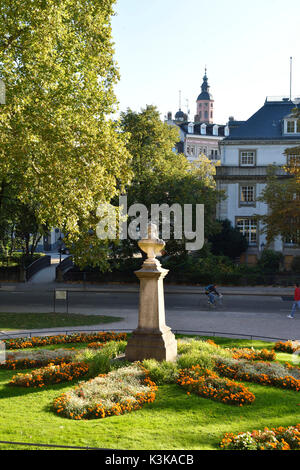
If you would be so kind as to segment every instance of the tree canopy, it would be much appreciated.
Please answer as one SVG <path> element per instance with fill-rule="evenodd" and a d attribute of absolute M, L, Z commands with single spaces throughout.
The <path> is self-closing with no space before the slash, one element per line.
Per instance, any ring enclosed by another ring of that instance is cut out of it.
<path fill-rule="evenodd" d="M 32 207 L 33 200 L 38 224 L 61 228 L 68 235 L 69 243 L 74 246 L 75 254 L 84 259 L 90 253 L 95 262 L 97 250 L 104 244 L 88 231 L 96 225 L 96 209 L 99 203 L 109 201 L 128 183 L 130 176 L 128 163 L 130 156 L 125 146 L 126 136 L 120 132 L 119 125 L 107 117 L 115 110 L 116 98 L 112 89 L 120 76 L 113 58 L 113 48 L 110 23 L 115 0 L 2 0 L 0 4 L 0 77 L 6 84 L 6 104 L 0 106 L 0 187 L 15 187 L 12 196 L 21 203 Z M 6 200 L 0 191 L 0 209 L 4 209 Z"/>
<path fill-rule="evenodd" d="M 183 154 L 174 152 L 179 136 L 178 128 L 167 124 L 161 121 L 159 113 L 155 106 L 147 106 L 138 113 L 129 109 L 121 115 L 121 126 L 124 132 L 129 134 L 127 148 L 132 156 L 131 167 L 133 174 L 132 182 L 126 188 L 126 195 L 128 199 L 128 205 L 136 203 L 144 204 L 147 208 L 150 215 L 152 204 L 171 206 L 177 204 L 184 208 L 184 204 L 190 204 L 194 206 L 198 204 L 204 204 L 205 222 L 205 235 L 207 236 L 219 228 L 215 220 L 215 207 L 219 194 L 216 190 L 212 177 L 215 169 L 209 162 L 200 160 L 197 165 L 191 165 Z M 166 245 L 166 253 L 179 253 L 185 250 L 185 239 L 179 240 L 174 240 L 174 220 L 171 229 L 171 238 Z"/>

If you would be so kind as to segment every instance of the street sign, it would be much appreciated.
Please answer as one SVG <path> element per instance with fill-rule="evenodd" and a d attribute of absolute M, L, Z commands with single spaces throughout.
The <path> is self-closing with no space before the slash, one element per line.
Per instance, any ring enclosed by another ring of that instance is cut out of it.
<path fill-rule="evenodd" d="M 56 300 L 67 300 L 67 291 L 63 290 L 56 290 L 55 292 L 56 296 Z"/>
<path fill-rule="evenodd" d="M 68 291 L 66 290 L 58 290 L 54 289 L 54 313 L 56 313 L 56 301 L 58 300 L 62 301 L 61 300 L 65 301 L 64 305 L 66 306 L 66 313 L 68 313 L 69 309 L 69 300 Z"/>

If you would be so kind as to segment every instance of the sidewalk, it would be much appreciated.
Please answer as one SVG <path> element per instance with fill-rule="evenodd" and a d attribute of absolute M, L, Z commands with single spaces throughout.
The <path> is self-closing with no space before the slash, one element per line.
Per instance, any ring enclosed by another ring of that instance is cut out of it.
<path fill-rule="evenodd" d="M 109 293 L 139 293 L 139 284 L 104 283 L 91 284 L 87 283 L 66 283 L 48 282 L 16 283 L 2 282 L 0 285 L 0 291 L 7 291 L 24 292 L 34 290 L 53 291 L 54 289 L 74 291 L 85 291 Z M 217 288 L 223 295 L 241 295 L 280 296 L 293 295 L 294 287 L 251 286 L 219 286 L 218 284 Z M 165 294 L 204 294 L 204 285 L 194 286 L 176 285 L 164 283 L 164 290 Z"/>

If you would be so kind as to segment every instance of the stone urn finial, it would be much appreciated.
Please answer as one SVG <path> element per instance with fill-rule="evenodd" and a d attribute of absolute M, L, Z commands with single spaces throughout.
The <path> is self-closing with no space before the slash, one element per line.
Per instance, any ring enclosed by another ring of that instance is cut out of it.
<path fill-rule="evenodd" d="M 165 245 L 164 241 L 158 238 L 158 230 L 156 224 L 149 223 L 147 232 L 149 237 L 139 240 L 138 245 L 141 250 L 147 254 L 147 258 L 146 262 L 157 263 L 159 261 L 155 259 L 157 255 L 161 252 Z"/>

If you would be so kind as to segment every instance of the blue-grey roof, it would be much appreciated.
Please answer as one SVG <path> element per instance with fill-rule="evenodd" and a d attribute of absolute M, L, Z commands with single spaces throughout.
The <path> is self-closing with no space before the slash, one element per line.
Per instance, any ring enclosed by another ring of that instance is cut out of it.
<path fill-rule="evenodd" d="M 205 139 L 205 136 L 213 136 L 213 128 L 214 124 L 210 124 L 206 123 L 206 134 L 201 134 L 201 125 L 205 122 L 201 122 L 199 123 L 194 123 L 194 130 L 193 134 L 196 135 L 202 135 Z M 179 126 L 185 134 L 188 134 L 188 126 L 189 122 L 187 121 L 188 122 L 184 122 Z M 224 137 L 224 133 L 225 125 L 218 125 L 218 136 L 220 136 Z"/>
<path fill-rule="evenodd" d="M 289 115 L 293 109 L 297 107 L 292 101 L 286 100 L 280 101 L 266 101 L 263 107 L 261 108 L 252 116 L 246 121 L 241 123 L 238 127 L 230 129 L 230 135 L 224 139 L 225 141 L 240 140 L 264 140 L 283 139 L 288 140 L 295 139 L 295 135 L 283 135 L 283 119 Z"/>
<path fill-rule="evenodd" d="M 199 96 L 198 95 L 197 101 L 202 100 L 212 100 L 212 96 L 209 92 L 205 91 L 202 91 Z"/>
<path fill-rule="evenodd" d="M 180 108 L 179 111 L 176 112 L 175 117 L 177 119 L 181 118 L 185 118 L 185 114 L 184 113 Z"/>

